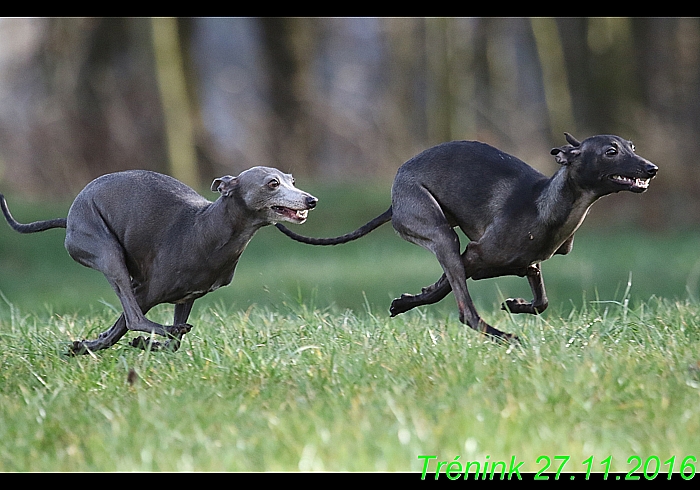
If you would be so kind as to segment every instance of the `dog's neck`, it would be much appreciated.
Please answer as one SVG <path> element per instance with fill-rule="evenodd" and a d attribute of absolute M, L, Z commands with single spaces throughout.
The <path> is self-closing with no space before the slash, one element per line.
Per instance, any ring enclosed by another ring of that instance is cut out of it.
<path fill-rule="evenodd" d="M 212 248 L 212 253 L 221 253 L 232 256 L 239 256 L 257 231 L 264 225 L 270 224 L 258 219 L 254 219 L 230 197 L 220 197 L 201 211 L 195 221 L 195 225 L 207 236 L 205 243 Z M 199 233 L 193 233 L 195 236 Z"/>
<path fill-rule="evenodd" d="M 571 234 L 580 226 L 590 207 L 598 197 L 594 193 L 581 190 L 575 181 L 572 166 L 562 166 L 547 182 L 536 201 L 538 213 L 538 219 L 548 227 L 561 229 L 564 234 Z"/>

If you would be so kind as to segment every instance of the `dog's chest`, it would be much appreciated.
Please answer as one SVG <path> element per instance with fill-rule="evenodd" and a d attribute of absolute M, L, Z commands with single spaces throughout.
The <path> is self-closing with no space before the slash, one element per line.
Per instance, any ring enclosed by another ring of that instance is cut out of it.
<path fill-rule="evenodd" d="M 216 284 L 205 290 L 198 290 L 192 291 L 185 295 L 184 297 L 174 303 L 182 303 L 191 300 L 197 299 L 209 293 L 214 291 L 222 286 L 224 286 L 227 284 Z"/>
<path fill-rule="evenodd" d="M 529 248 L 532 252 L 531 263 L 535 263 L 550 259 L 562 246 L 578 229 L 584 220 L 589 208 L 586 208 L 582 214 L 572 215 L 559 227 L 547 229 L 537 230 L 534 226 L 532 230 L 528 230 L 522 240 L 526 244 L 524 248 Z M 527 246 L 527 242 L 531 243 L 529 247 Z"/>
<path fill-rule="evenodd" d="M 542 213 L 542 209 L 538 202 L 539 212 L 538 218 L 528 230 L 523 240 L 532 242 L 533 247 L 537 252 L 536 262 L 546 260 L 552 257 L 563 244 L 567 240 L 578 230 L 588 213 L 594 199 L 585 196 L 568 205 L 564 202 L 559 203 L 558 212 L 554 211 L 547 214 Z"/>
<path fill-rule="evenodd" d="M 204 286 L 200 288 L 196 288 L 186 292 L 183 297 L 174 302 L 176 303 L 180 303 L 199 298 L 205 295 L 231 283 L 233 276 L 233 270 L 227 277 L 223 277 L 218 279 L 209 286 Z"/>

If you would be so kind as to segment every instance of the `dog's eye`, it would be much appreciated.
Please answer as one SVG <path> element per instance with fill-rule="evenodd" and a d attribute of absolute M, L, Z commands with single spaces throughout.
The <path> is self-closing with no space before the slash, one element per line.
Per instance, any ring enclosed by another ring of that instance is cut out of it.
<path fill-rule="evenodd" d="M 270 189 L 276 189 L 280 184 L 278 180 L 274 179 L 270 181 L 267 184 Z"/>
<path fill-rule="evenodd" d="M 618 154 L 618 152 L 617 148 L 613 147 L 610 148 L 605 151 L 606 156 L 614 156 Z"/>
<path fill-rule="evenodd" d="M 634 144 L 630 143 L 631 150 L 634 152 L 636 152 L 636 148 Z"/>

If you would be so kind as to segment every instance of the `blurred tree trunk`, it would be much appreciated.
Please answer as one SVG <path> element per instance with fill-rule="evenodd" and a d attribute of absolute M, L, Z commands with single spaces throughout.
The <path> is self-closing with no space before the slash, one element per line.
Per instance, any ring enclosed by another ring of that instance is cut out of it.
<path fill-rule="evenodd" d="M 630 20 L 634 47 L 633 65 L 636 69 L 633 79 L 639 93 L 638 108 L 635 113 L 641 138 L 638 146 L 643 147 L 647 157 L 659 165 L 660 174 L 648 199 L 654 202 L 646 219 L 659 226 L 668 227 L 672 224 L 697 226 L 700 216 L 700 175 L 697 171 L 698 135 L 700 131 L 700 20 L 696 18 L 635 18 Z"/>
<path fill-rule="evenodd" d="M 573 116 L 572 103 L 562 45 L 555 20 L 547 18 L 534 18 L 530 20 L 542 71 L 543 85 L 551 132 L 551 144 L 556 145 L 562 141 L 563 133 L 567 132 L 577 134 L 575 120 Z"/>
<path fill-rule="evenodd" d="M 433 18 L 425 20 L 426 32 L 426 40 L 425 44 L 427 68 L 426 72 L 428 95 L 426 109 L 428 117 L 428 140 L 431 145 L 454 139 L 453 126 L 454 111 L 456 103 L 454 95 L 453 79 L 454 75 L 454 50 L 452 45 L 454 28 L 454 19 L 442 18 Z"/>
<path fill-rule="evenodd" d="M 179 41 L 185 81 L 186 95 L 190 112 L 189 118 L 192 128 L 196 162 L 195 169 L 198 182 L 206 184 L 219 176 L 216 169 L 220 166 L 216 155 L 216 149 L 213 141 L 205 126 L 200 99 L 200 80 L 209 74 L 199 74 L 195 62 L 195 56 L 192 49 L 195 24 L 193 18 L 177 18 Z"/>
<path fill-rule="evenodd" d="M 476 23 L 473 44 L 473 54 L 471 70 L 473 74 L 474 85 L 472 106 L 475 113 L 475 135 L 477 139 L 489 140 L 489 134 L 498 133 L 490 115 L 493 102 L 491 71 L 489 67 L 488 50 L 488 37 L 494 20 L 486 18 L 475 19 Z"/>
<path fill-rule="evenodd" d="M 631 20 L 635 49 L 634 65 L 636 69 L 634 79 L 640 93 L 640 103 L 662 120 L 677 123 L 682 130 L 687 130 L 684 140 L 695 146 L 697 134 L 700 130 L 700 20 L 696 18 L 675 19 L 667 18 L 636 18 Z M 683 160 L 689 162 L 696 159 Z"/>
<path fill-rule="evenodd" d="M 484 141 L 511 152 L 524 150 L 540 147 L 544 141 L 549 142 L 549 125 L 542 72 L 536 42 L 529 19 L 515 18 L 481 18 L 473 20 L 472 55 L 469 70 L 472 75 L 473 87 L 470 109 L 475 113 L 473 126 L 476 139 Z"/>
<path fill-rule="evenodd" d="M 311 85 L 312 77 L 310 72 L 315 50 L 316 32 L 316 19 L 304 18 L 283 18 L 265 17 L 259 19 L 262 54 L 267 73 L 266 85 L 268 103 L 270 110 L 268 134 L 259 136 L 267 139 L 270 158 L 269 165 L 277 167 L 285 171 L 292 171 L 304 174 L 311 174 L 316 168 L 316 163 L 313 158 L 314 135 L 311 116 L 309 109 L 312 103 Z"/>
<path fill-rule="evenodd" d="M 589 75 L 590 57 L 587 40 L 588 32 L 588 20 L 584 18 L 567 18 L 556 18 L 559 36 L 562 42 L 562 50 L 564 58 L 567 80 L 572 96 L 572 106 L 574 117 L 582 131 L 590 132 L 595 125 L 595 109 L 591 103 L 591 79 Z"/>
<path fill-rule="evenodd" d="M 125 19 L 115 18 L 97 19 L 56 18 L 37 20 L 46 24 L 34 57 L 14 77 L 14 90 L 27 96 L 20 110 L 24 125 L 20 133 L 13 126 L 0 131 L 7 162 L 13 170 L 10 178 L 30 191 L 37 188 L 36 182 L 42 182 L 41 193 L 75 193 L 91 179 L 108 172 L 131 168 L 142 168 L 165 171 L 167 162 L 164 151 L 161 114 L 154 74 L 149 19 Z"/>
<path fill-rule="evenodd" d="M 385 64 L 383 91 L 381 96 L 384 101 L 381 117 L 383 131 L 382 137 L 390 140 L 389 158 L 383 167 L 379 161 L 379 167 L 392 176 L 395 171 L 397 164 L 424 148 L 428 141 L 428 122 L 425 93 L 427 89 L 426 70 L 427 57 L 426 42 L 426 21 L 422 19 L 398 18 L 388 18 L 385 27 Z"/>
<path fill-rule="evenodd" d="M 188 185 L 195 188 L 199 187 L 199 178 L 197 170 L 197 161 L 194 140 L 194 127 L 192 119 L 193 112 L 190 107 L 190 93 L 187 88 L 187 82 L 178 26 L 178 21 L 174 18 L 153 18 L 151 22 L 156 70 L 165 127 L 167 146 L 168 150 L 169 174 Z"/>
<path fill-rule="evenodd" d="M 557 18 L 557 24 L 562 44 L 568 83 L 571 91 L 573 111 L 579 127 L 586 134 L 622 132 L 630 132 L 632 128 L 629 117 L 629 112 L 637 93 L 631 70 L 632 46 L 630 20 L 623 18 Z"/>

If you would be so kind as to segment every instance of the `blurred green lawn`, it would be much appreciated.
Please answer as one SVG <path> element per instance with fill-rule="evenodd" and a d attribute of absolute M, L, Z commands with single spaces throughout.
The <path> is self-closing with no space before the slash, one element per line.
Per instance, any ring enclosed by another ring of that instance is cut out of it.
<path fill-rule="evenodd" d="M 197 301 L 195 309 L 219 301 L 232 307 L 246 309 L 253 304 L 273 307 L 283 302 L 312 301 L 311 307 L 365 309 L 368 305 L 373 312 L 387 312 L 392 299 L 405 292 L 415 293 L 438 278 L 442 271 L 432 254 L 399 238 L 388 224 L 358 241 L 334 247 L 316 247 L 293 242 L 273 227 L 267 227 L 258 232 L 241 258 L 232 284 Z M 643 302 L 653 296 L 675 299 L 700 296 L 700 232 L 652 233 L 629 228 L 601 227 L 585 222 L 576 236 L 573 252 L 567 256 L 556 256 L 543 264 L 543 273 L 552 311 L 563 313 L 585 301 L 620 300 L 631 277 L 630 299 Z M 25 312 L 50 311 L 57 314 L 86 312 L 104 302 L 120 308 L 116 297 L 101 274 L 76 264 L 63 248 L 64 230 L 52 230 L 32 235 L 19 235 L 3 222 L 0 226 L 0 291 L 9 302 Z M 295 230 L 311 236 L 333 236 L 353 230 L 386 209 L 390 203 L 389 183 L 354 183 L 333 185 L 323 184 L 300 186 L 320 198 L 318 207 L 310 213 L 307 223 L 300 226 L 290 225 Z M 502 298 L 516 296 L 530 297 L 527 281 L 521 278 L 507 277 L 469 282 L 469 288 L 479 309 L 497 309 Z M 65 216 L 70 203 L 56 204 L 29 203 L 16 196 L 8 196 L 9 205 L 16 219 L 23 222 Z M 425 308 L 448 312 L 457 312 L 451 294 L 439 304 Z"/>

